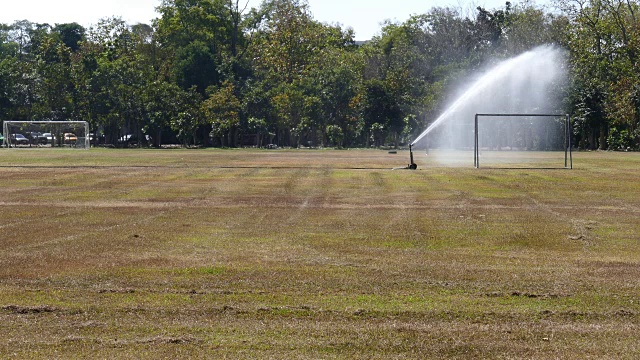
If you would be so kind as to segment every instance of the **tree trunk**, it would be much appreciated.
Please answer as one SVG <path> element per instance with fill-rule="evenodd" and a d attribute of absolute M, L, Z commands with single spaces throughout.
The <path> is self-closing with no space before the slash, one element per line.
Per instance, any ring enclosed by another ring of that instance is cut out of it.
<path fill-rule="evenodd" d="M 605 126 L 601 126 L 600 130 L 599 143 L 599 150 L 606 150 L 608 146 L 607 145 L 607 130 Z"/>

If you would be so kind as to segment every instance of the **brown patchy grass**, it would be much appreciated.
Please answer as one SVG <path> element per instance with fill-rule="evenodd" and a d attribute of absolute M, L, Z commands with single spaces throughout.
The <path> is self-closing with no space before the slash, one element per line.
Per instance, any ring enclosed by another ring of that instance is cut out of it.
<path fill-rule="evenodd" d="M 146 150 L 38 151 L 0 151 L 2 186 L 0 190 L 0 325 L 0 358 L 380 358 L 636 358 L 640 351 L 638 332 L 640 323 L 640 186 L 640 153 L 575 153 L 575 170 L 513 169 L 479 169 L 441 166 L 419 154 L 419 171 L 390 171 L 407 162 L 406 152 L 394 155 L 381 151 Z"/>

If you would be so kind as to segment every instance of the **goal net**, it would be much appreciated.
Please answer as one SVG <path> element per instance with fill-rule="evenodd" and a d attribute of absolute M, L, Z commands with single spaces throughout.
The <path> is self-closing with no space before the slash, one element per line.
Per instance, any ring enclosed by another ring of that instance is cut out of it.
<path fill-rule="evenodd" d="M 475 114 L 474 139 L 474 166 L 479 169 L 482 157 L 482 166 L 497 167 L 561 168 L 564 157 L 564 168 L 572 168 L 571 137 L 569 116 L 565 114 L 482 114 Z"/>
<path fill-rule="evenodd" d="M 89 149 L 90 141 L 89 127 L 88 122 L 84 121 L 3 121 L 3 146 L 10 148 L 64 148 Z"/>

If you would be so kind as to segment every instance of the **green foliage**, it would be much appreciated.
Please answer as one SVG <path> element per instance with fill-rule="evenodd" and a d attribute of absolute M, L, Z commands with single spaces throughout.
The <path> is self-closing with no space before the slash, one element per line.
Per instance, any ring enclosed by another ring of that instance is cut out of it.
<path fill-rule="evenodd" d="M 18 88 L 16 85 L 19 80 L 16 76 L 20 73 L 16 69 L 18 62 L 14 57 L 7 57 L 0 60 L 0 119 L 9 119 L 16 118 L 15 109 L 18 108 L 17 103 Z"/>
<path fill-rule="evenodd" d="M 215 56 L 211 51 L 208 45 L 200 41 L 195 41 L 179 49 L 176 54 L 176 58 L 174 70 L 174 77 L 179 85 L 186 89 L 195 86 L 202 95 L 209 86 L 218 84 L 219 78 L 217 70 L 219 64 Z"/>
<path fill-rule="evenodd" d="M 434 8 L 423 14 L 416 14 L 403 22 L 384 22 L 379 35 L 364 44 L 355 45 L 352 30 L 316 21 L 306 0 L 267 0 L 255 9 L 245 10 L 241 0 L 163 0 L 157 10 L 160 15 L 152 24 L 128 25 L 120 18 L 106 18 L 88 30 L 75 23 L 50 25 L 22 21 L 0 25 L 0 116 L 4 119 L 86 120 L 113 144 L 122 134 L 151 135 L 155 146 L 161 146 L 163 138 L 189 144 L 209 144 L 211 133 L 217 145 L 237 146 L 245 136 L 271 141 L 283 146 L 362 146 L 405 143 L 429 125 L 443 109 L 452 90 L 491 60 L 517 55 L 539 45 L 551 43 L 567 49 L 572 87 L 555 90 L 564 94 L 566 108 L 572 114 L 575 142 L 586 149 L 640 148 L 640 78 L 637 74 L 640 39 L 638 0 L 559 0 L 557 13 L 527 1 L 493 9 L 479 8 L 467 18 L 452 8 Z"/>
<path fill-rule="evenodd" d="M 65 24 L 58 24 L 52 29 L 53 33 L 57 33 L 62 43 L 63 43 L 73 52 L 77 51 L 80 47 L 81 43 L 84 39 L 85 35 L 85 29 L 80 25 L 76 23 L 69 23 Z"/>
<path fill-rule="evenodd" d="M 211 125 L 213 130 L 212 133 L 217 136 L 223 138 L 222 143 L 231 146 L 235 146 L 232 136 L 240 124 L 240 120 L 239 113 L 241 108 L 241 104 L 235 94 L 234 86 L 230 81 L 225 81 L 220 88 L 214 88 L 209 90 L 210 94 L 208 98 L 203 104 L 203 112 L 207 123 Z"/>
<path fill-rule="evenodd" d="M 371 80 L 366 83 L 364 87 L 365 94 L 363 108 L 363 116 L 365 119 L 365 126 L 369 128 L 371 132 L 375 132 L 378 136 L 373 136 L 377 139 L 376 144 L 378 146 L 382 145 L 382 141 L 378 141 L 382 138 L 382 131 L 392 131 L 397 130 L 400 125 L 402 118 L 401 110 L 392 92 L 382 80 Z"/>
<path fill-rule="evenodd" d="M 546 44 L 565 44 L 565 27 L 568 26 L 568 19 L 563 16 L 545 12 L 545 10 L 537 7 L 528 2 L 525 2 L 509 8 L 507 20 L 505 22 L 503 30 L 505 34 L 502 41 L 501 46 L 506 54 L 511 55 L 516 55 L 541 45 Z"/>
<path fill-rule="evenodd" d="M 180 137 L 184 139 L 188 137 L 184 134 L 191 134 L 193 131 L 194 121 L 197 126 L 197 115 L 189 113 L 188 110 L 193 109 L 198 109 L 192 107 L 192 102 L 197 101 L 197 96 L 193 94 L 195 91 L 188 92 L 183 90 L 175 84 L 164 81 L 156 81 L 147 85 L 142 94 L 142 98 L 145 105 L 144 111 L 145 119 L 143 130 L 146 134 L 150 134 L 153 140 L 153 145 L 157 147 L 161 146 L 162 140 L 162 132 L 168 127 L 178 130 Z M 195 100 L 188 99 L 190 95 L 196 98 Z"/>
<path fill-rule="evenodd" d="M 578 94 L 592 94 L 596 96 L 578 96 L 577 107 L 581 113 L 589 115 L 589 125 L 577 134 L 583 142 L 589 142 L 589 147 L 603 149 L 620 146 L 619 140 L 622 133 L 634 134 L 639 125 L 637 91 L 640 81 L 636 71 L 640 49 L 637 14 L 640 10 L 640 6 L 637 1 L 605 0 L 594 0 L 583 2 L 566 0 L 561 3 L 571 22 L 568 33 L 573 75 L 577 83 L 581 84 Z M 607 144 L 607 139 L 614 140 L 616 144 Z"/>
<path fill-rule="evenodd" d="M 330 144 L 331 144 L 339 148 L 343 147 L 342 143 L 344 138 L 344 135 L 342 130 L 339 126 L 335 125 L 328 125 L 326 129 L 327 136 L 329 139 Z"/>

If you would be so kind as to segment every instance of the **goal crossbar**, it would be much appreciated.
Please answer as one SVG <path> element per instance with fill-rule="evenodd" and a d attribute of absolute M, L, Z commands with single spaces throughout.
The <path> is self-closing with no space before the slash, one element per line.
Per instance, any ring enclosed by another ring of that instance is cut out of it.
<path fill-rule="evenodd" d="M 515 113 L 475 113 L 474 130 L 474 168 L 480 168 L 479 153 L 479 118 L 482 117 L 547 117 L 564 118 L 564 128 L 565 144 L 564 148 L 565 154 L 565 163 L 563 167 L 573 169 L 572 154 L 571 131 L 569 114 L 537 114 Z"/>

